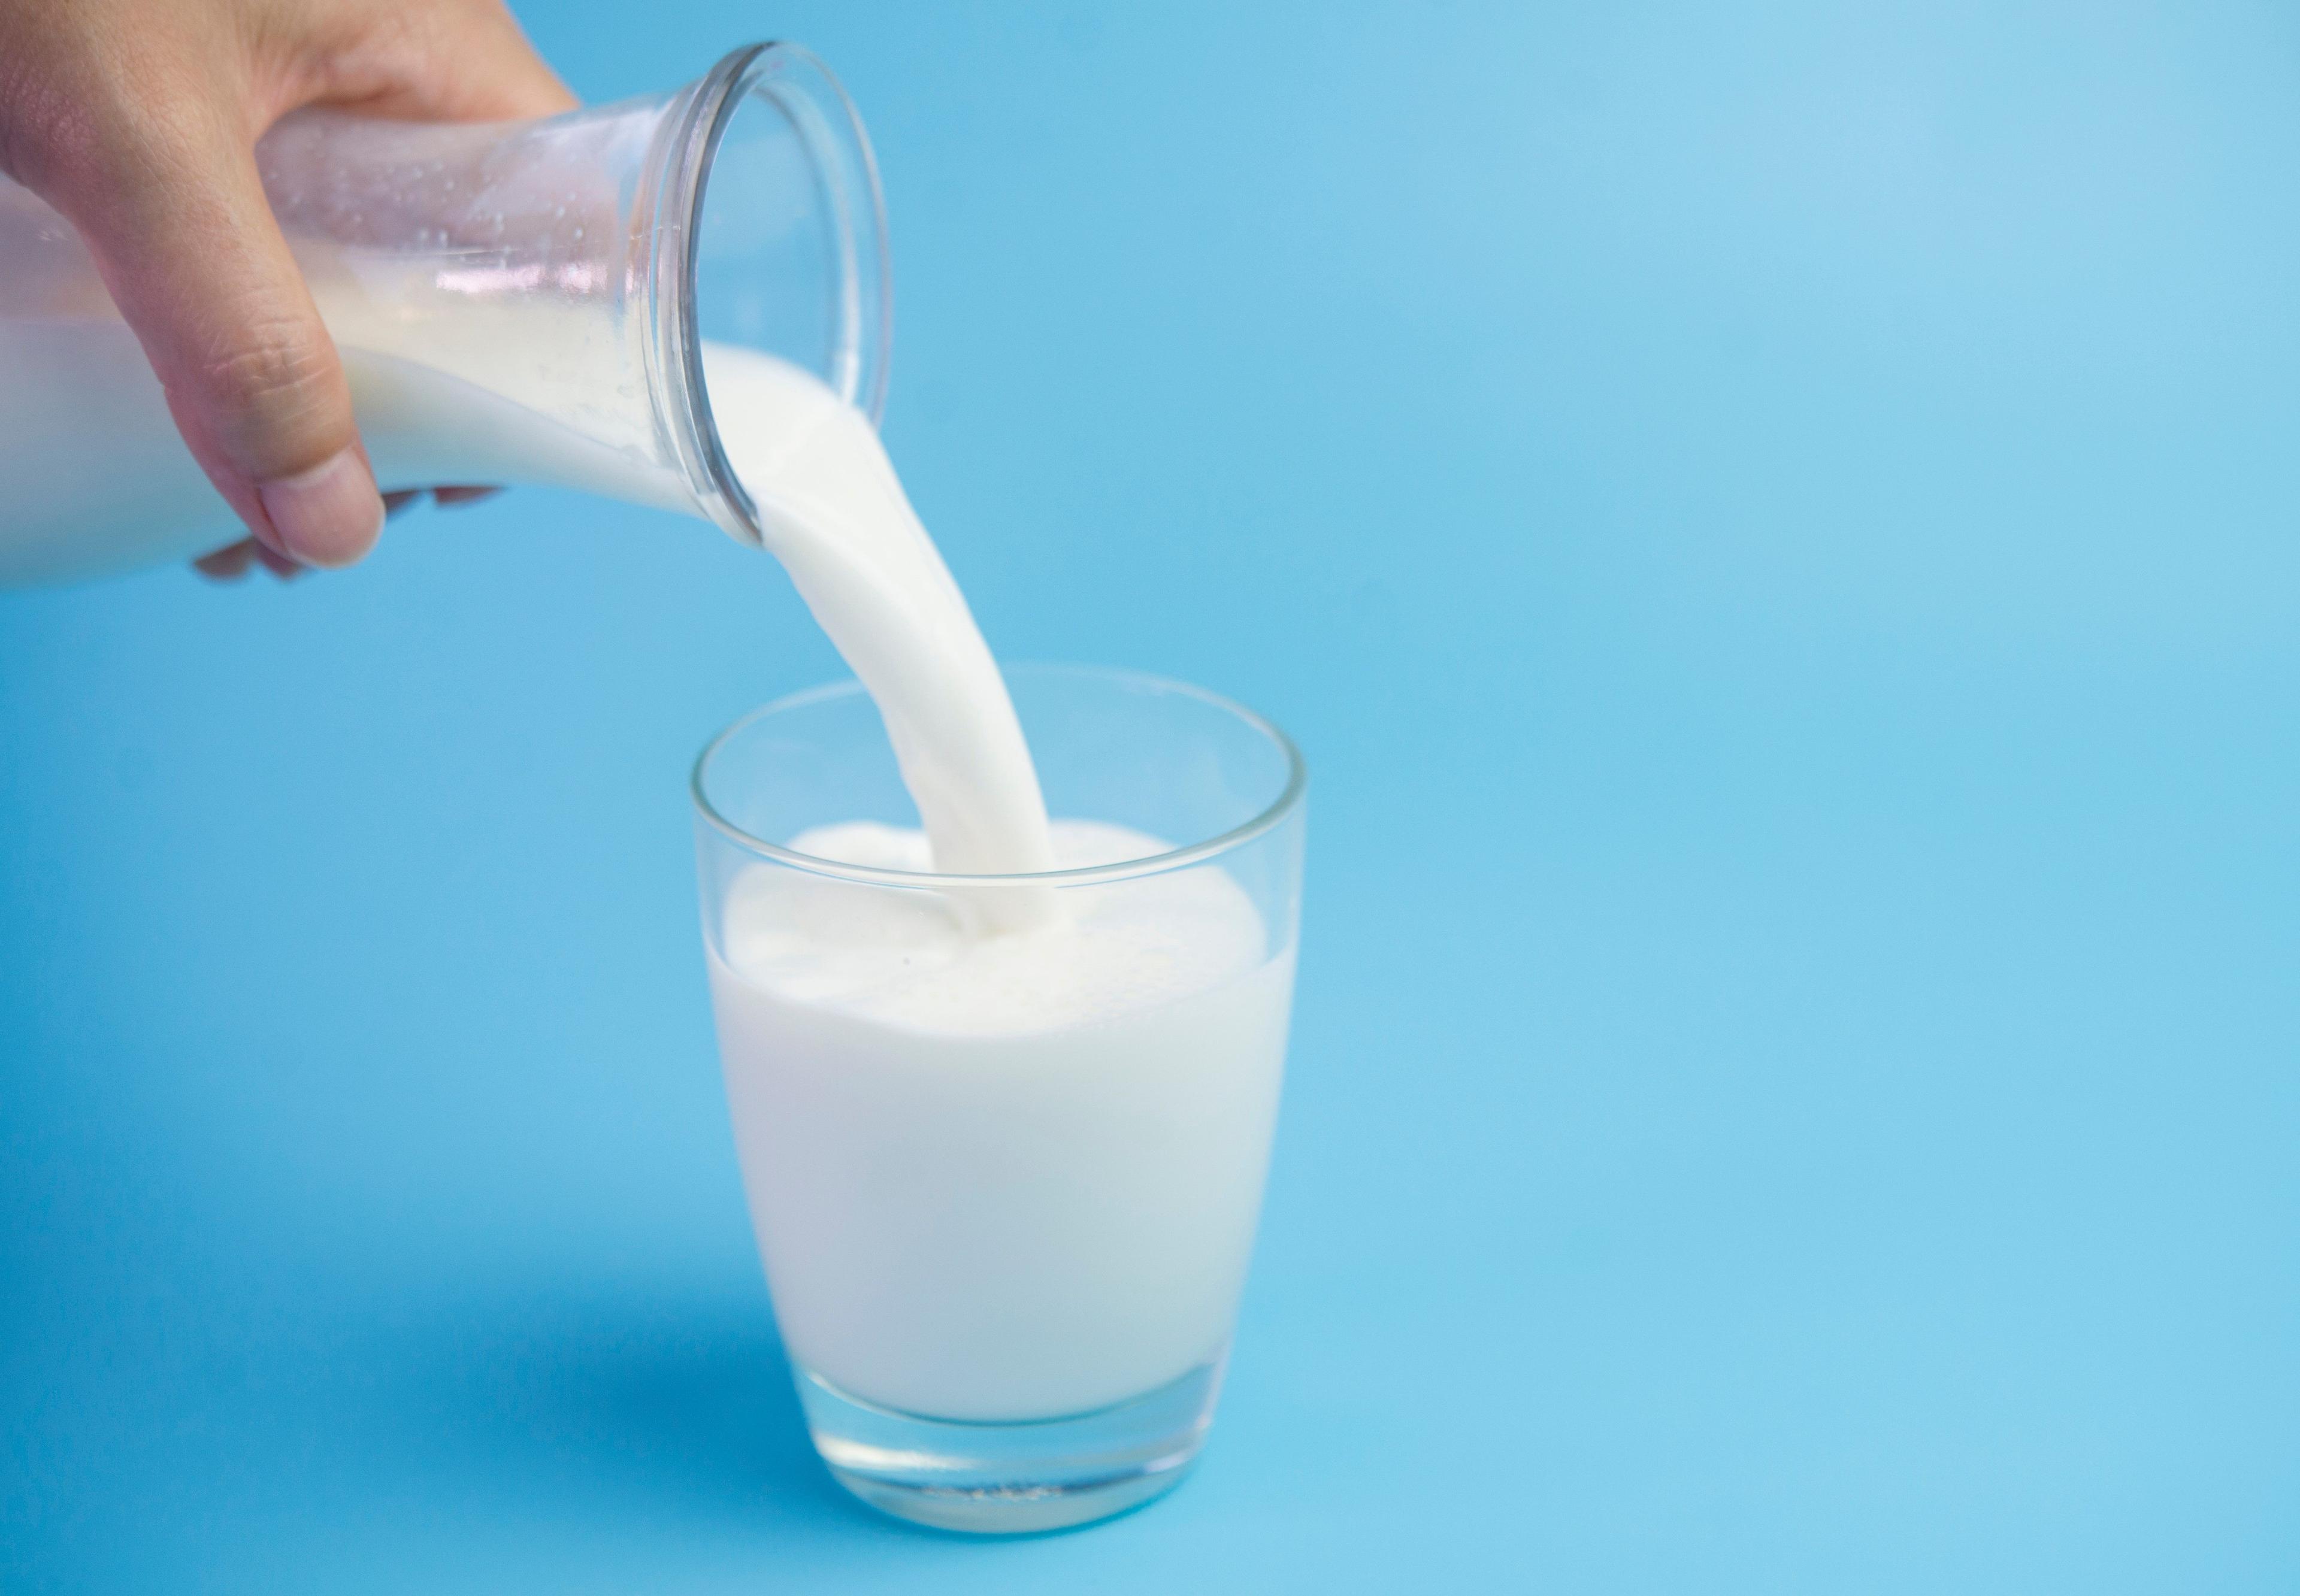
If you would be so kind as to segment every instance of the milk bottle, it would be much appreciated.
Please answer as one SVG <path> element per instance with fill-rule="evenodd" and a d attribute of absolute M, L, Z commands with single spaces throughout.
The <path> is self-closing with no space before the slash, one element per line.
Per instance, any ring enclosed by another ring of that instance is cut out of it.
<path fill-rule="evenodd" d="M 669 94 L 522 124 L 408 125 L 314 111 L 286 118 L 258 146 L 265 188 L 345 362 L 363 438 L 383 490 L 451 483 L 540 483 L 571 486 L 695 515 L 756 546 L 760 520 L 719 435 L 704 342 L 776 355 L 872 417 L 883 398 L 891 315 L 882 205 L 866 136 L 835 79 L 805 51 L 780 44 L 738 50 L 697 82 Z M 85 578 L 204 552 L 237 536 L 236 521 L 178 438 L 161 391 L 71 226 L 29 193 L 0 178 L 0 586 Z"/>

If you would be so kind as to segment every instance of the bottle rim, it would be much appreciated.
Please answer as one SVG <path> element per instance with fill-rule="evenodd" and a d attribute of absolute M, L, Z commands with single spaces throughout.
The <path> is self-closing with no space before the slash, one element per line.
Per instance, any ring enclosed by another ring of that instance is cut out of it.
<path fill-rule="evenodd" d="M 788 116 L 811 158 L 822 198 L 834 217 L 832 244 L 838 253 L 837 328 L 829 370 L 816 373 L 878 426 L 883 413 L 890 367 L 893 310 L 891 262 L 884 200 L 874 153 L 854 102 L 825 63 L 804 46 L 771 40 L 732 50 L 690 89 L 671 130 L 670 161 L 654 240 L 658 374 L 674 425 L 672 440 L 704 509 L 723 529 L 754 547 L 762 542 L 757 506 L 730 464 L 710 401 L 699 327 L 701 226 L 714 160 L 739 110 L 754 93 L 770 96 Z"/>

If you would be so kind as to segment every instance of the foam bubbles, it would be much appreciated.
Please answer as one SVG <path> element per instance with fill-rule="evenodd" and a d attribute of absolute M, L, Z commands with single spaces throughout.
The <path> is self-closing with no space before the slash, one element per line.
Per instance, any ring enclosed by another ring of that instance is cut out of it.
<path fill-rule="evenodd" d="M 754 866 L 732 885 L 727 897 L 724 942 L 728 964 L 745 979 L 783 999 L 929 1033 L 977 1035 L 1012 1035 L 1094 1025 L 1146 1010 L 1227 982 L 1265 960 L 1266 932 L 1254 904 L 1223 869 L 1205 866 L 1062 891 L 1067 915 L 1047 923 L 984 935 L 951 893 L 861 884 L 773 866 Z M 809 830 L 791 841 L 792 851 L 868 868 L 917 872 L 931 870 L 929 840 L 918 831 L 858 821 Z M 1125 827 L 1080 820 L 1055 820 L 1050 830 L 1057 866 L 1070 869 L 1141 859 L 1171 851 L 1171 844 Z"/>

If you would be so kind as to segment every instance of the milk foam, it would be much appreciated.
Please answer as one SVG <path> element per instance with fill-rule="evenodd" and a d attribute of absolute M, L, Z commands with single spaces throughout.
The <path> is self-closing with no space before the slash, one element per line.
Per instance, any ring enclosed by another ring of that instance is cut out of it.
<path fill-rule="evenodd" d="M 1099 884 L 1079 893 L 1062 918 L 1003 935 L 980 936 L 952 894 L 886 889 L 786 869 L 756 868 L 731 885 L 725 906 L 724 957 L 736 974 L 779 997 L 917 1031 L 957 1035 L 1012 1035 L 1110 1022 L 1223 983 L 1260 964 L 1266 954 L 1263 925 L 1252 900 L 1221 869 L 1196 869 Z M 919 873 L 931 869 L 932 850 L 921 832 L 863 822 L 813 828 L 792 840 L 793 851 L 852 864 Z M 1066 819 L 1050 827 L 1057 866 L 1072 869 L 1154 857 L 1171 844 L 1123 827 Z"/>

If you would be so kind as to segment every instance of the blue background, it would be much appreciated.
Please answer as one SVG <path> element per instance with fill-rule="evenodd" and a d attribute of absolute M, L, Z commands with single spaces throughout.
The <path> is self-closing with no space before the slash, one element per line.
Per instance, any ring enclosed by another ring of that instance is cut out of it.
<path fill-rule="evenodd" d="M 1313 761 L 1312 885 L 1289 1098 L 1229 1394 L 1200 1475 L 1149 1512 L 1073 1536 L 978 1545 L 874 1520 L 812 1463 L 773 1339 L 725 1127 L 696 937 L 683 775 L 705 736 L 752 703 L 840 672 L 772 566 L 694 524 L 546 491 L 405 520 L 355 573 L 218 591 L 175 569 L 0 605 L 0 1588 L 52 1591 L 2290 1591 L 2300 1579 L 2300 21 L 2280 5 L 1096 7 L 530 4 L 530 31 L 588 97 L 668 87 L 762 34 L 814 44 L 858 96 L 886 169 L 900 287 L 891 446 L 1001 653 L 1148 667 L 1239 695 L 1296 730 Z"/>

